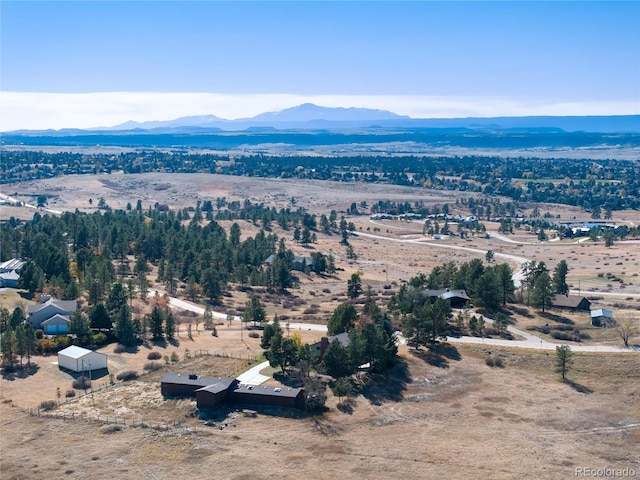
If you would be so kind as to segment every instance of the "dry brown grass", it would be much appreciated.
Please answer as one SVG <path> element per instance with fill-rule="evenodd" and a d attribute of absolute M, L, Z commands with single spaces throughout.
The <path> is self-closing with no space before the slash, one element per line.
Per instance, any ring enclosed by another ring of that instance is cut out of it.
<path fill-rule="evenodd" d="M 487 352 L 480 347 L 460 346 L 461 360 L 449 359 L 447 368 L 434 367 L 403 348 L 402 355 L 408 377 L 382 388 L 370 389 L 350 400 L 350 414 L 336 410 L 337 399 L 329 397 L 330 412 L 318 417 L 288 418 L 260 412 L 257 419 L 229 414 L 225 430 L 203 426 L 190 416 L 191 406 L 188 400 L 164 400 L 165 407 L 142 403 L 132 391 L 149 391 L 148 399 L 157 395 L 157 382 L 143 379 L 118 389 L 95 393 L 96 403 L 126 408 L 157 409 L 164 421 L 179 418 L 197 428 L 194 434 L 179 428 L 162 432 L 128 427 L 108 432 L 99 424 L 29 417 L 10 404 L 0 404 L 3 431 L 2 478 L 58 478 L 73 469 L 73 475 L 100 478 L 211 478 L 210 465 L 216 465 L 216 478 L 435 478 L 515 478 L 533 475 L 548 478 L 570 478 L 578 466 L 602 466 L 640 468 L 637 452 L 640 441 L 638 426 L 640 416 L 637 407 L 640 391 L 639 372 L 626 356 L 577 354 L 574 370 L 569 375 L 574 385 L 562 383 L 552 371 L 552 358 L 544 352 L 499 350 L 490 351 L 505 357 L 506 369 L 494 369 L 483 364 Z M 81 438 L 83 448 L 75 448 Z M 79 408 L 89 408 L 77 402 Z"/>
<path fill-rule="evenodd" d="M 191 415 L 193 403 L 158 398 L 157 372 L 145 378 L 68 403 L 90 413 L 95 399 L 105 410 L 140 419 L 140 411 L 167 420 L 178 418 L 198 427 L 195 434 L 178 429 L 161 432 L 131 427 L 108 433 L 98 424 L 26 417 L 20 407 L 37 406 L 41 401 L 54 399 L 56 388 L 69 389 L 70 377 L 50 363 L 55 358 L 37 358 L 38 374 L 17 381 L 2 380 L 0 412 L 2 428 L 2 479 L 97 478 L 227 478 L 232 479 L 333 478 L 570 478 L 578 466 L 634 468 L 640 473 L 640 430 L 632 425 L 640 424 L 640 369 L 637 355 L 577 354 L 569 383 L 561 383 L 553 370 L 553 353 L 459 345 L 460 360 L 432 353 L 418 356 L 402 348 L 405 372 L 352 399 L 345 413 L 337 409 L 337 399 L 329 396 L 329 413 L 315 418 L 285 418 L 263 412 L 256 418 L 228 417 L 229 428 L 222 430 L 201 426 Z M 380 199 L 455 204 L 453 193 L 377 185 L 268 180 L 233 177 L 153 174 L 141 176 L 111 175 L 107 184 L 98 177 L 68 177 L 21 184 L 20 191 L 56 194 L 51 208 L 92 211 L 87 199 L 103 196 L 114 209 L 141 198 L 145 207 L 157 201 L 175 208 L 195 205 L 196 199 L 245 199 L 285 208 L 292 196 L 312 212 L 344 211 L 353 201 L 372 203 Z M 318 235 L 318 242 L 310 251 L 292 243 L 292 233 L 273 228 L 301 255 L 314 250 L 333 253 L 341 270 L 335 277 L 299 276 L 300 288 L 291 290 L 291 297 L 279 297 L 257 289 L 271 318 L 275 312 L 294 321 L 323 322 L 345 297 L 346 281 L 355 270 L 363 270 L 363 285 L 370 285 L 381 302 L 405 280 L 447 260 L 462 262 L 485 255 L 406 243 L 395 243 L 360 236 L 350 238 L 359 260 L 348 260 L 337 236 Z M 609 273 L 623 279 L 612 291 L 640 294 L 639 245 L 618 243 L 611 249 L 588 242 L 580 245 L 567 241 L 538 244 L 534 235 L 518 231 L 512 244 L 484 238 L 452 239 L 444 244 L 487 249 L 546 262 L 551 269 L 563 258 L 569 263 L 569 282 L 584 291 L 602 286 L 598 273 Z M 237 327 L 220 326 L 217 338 L 203 331 L 189 339 L 183 326 L 176 345 L 143 346 L 137 354 L 113 354 L 113 346 L 107 347 L 112 372 L 142 368 L 151 349 L 183 357 L 186 349 L 220 349 L 247 356 L 259 353 L 259 340 L 245 336 L 241 343 Z M 391 221 L 376 234 L 397 238 L 420 238 L 422 225 Z M 636 299 L 604 297 L 595 301 L 594 308 L 627 303 L 629 313 L 640 304 Z M 242 308 L 248 295 L 233 288 L 221 311 Z M 554 205 L 541 207 L 568 220 L 585 215 L 576 208 Z M 367 216 L 348 218 L 363 232 L 375 233 Z M 534 314 L 517 317 L 517 327 L 548 321 Z M 502 358 L 506 368 L 491 368 L 484 363 L 489 352 Z M 589 333 L 599 341 L 619 343 L 604 329 Z M 614 212 L 614 221 L 635 221 L 629 212 Z M 243 235 L 254 235 L 257 229 L 248 222 L 240 222 Z M 304 341 L 316 341 L 321 334 L 302 330 Z M 585 319 L 569 316 L 582 330 Z M 16 214 L 11 208 L 2 208 L 2 216 Z M 159 182 L 170 186 L 164 190 L 154 189 Z"/>

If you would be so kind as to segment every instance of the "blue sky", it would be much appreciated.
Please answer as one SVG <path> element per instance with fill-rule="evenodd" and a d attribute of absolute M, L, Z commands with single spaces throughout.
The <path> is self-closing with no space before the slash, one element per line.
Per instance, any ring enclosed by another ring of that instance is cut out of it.
<path fill-rule="evenodd" d="M 329 106 L 359 106 L 387 109 L 417 117 L 525 115 L 618 114 L 640 113 L 640 2 L 543 1 L 403 2 L 313 2 L 123 1 L 21 2 L 1 1 L 0 101 L 4 106 L 0 129 L 83 127 L 211 113 L 226 118 L 240 118 L 309 101 Z"/>

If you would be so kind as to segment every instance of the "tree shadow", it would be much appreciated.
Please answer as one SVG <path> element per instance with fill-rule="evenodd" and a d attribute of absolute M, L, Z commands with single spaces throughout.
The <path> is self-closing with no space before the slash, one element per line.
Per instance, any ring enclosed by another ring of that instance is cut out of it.
<path fill-rule="evenodd" d="M 351 399 L 349 398 L 339 403 L 338 403 L 336 408 L 340 411 L 347 414 L 353 415 L 355 402 Z"/>
<path fill-rule="evenodd" d="M 166 340 L 164 339 L 158 339 L 154 340 L 152 339 L 148 342 L 154 347 L 165 349 L 167 348 L 168 344 Z"/>
<path fill-rule="evenodd" d="M 408 384 L 412 382 L 407 363 L 402 359 L 397 359 L 396 363 L 393 367 L 382 374 L 369 374 L 367 383 L 361 388 L 360 393 L 370 402 L 375 405 L 380 405 L 385 401 L 401 401 L 403 398 L 403 391 L 405 391 Z"/>
<path fill-rule="evenodd" d="M 284 385 L 288 387 L 297 388 L 302 388 L 304 385 L 304 381 L 295 375 L 288 374 L 284 374 L 280 371 L 272 373 L 273 378 Z"/>
<path fill-rule="evenodd" d="M 420 359 L 429 364 L 438 368 L 449 368 L 449 360 L 459 361 L 462 358 L 456 347 L 453 346 L 447 343 L 435 343 L 427 346 L 427 350 L 411 350 L 411 354 L 415 357 Z"/>
<path fill-rule="evenodd" d="M 570 325 L 574 325 L 574 321 L 562 315 L 550 313 L 551 312 L 544 312 L 539 315 L 549 320 L 559 323 Z"/>
<path fill-rule="evenodd" d="M 26 300 L 33 300 L 35 296 L 35 294 L 27 291 L 18 291 L 17 294 L 22 298 Z"/>
<path fill-rule="evenodd" d="M 519 315 L 529 318 L 533 318 L 534 316 L 533 314 L 528 311 L 530 310 L 520 307 L 514 306 L 510 306 L 511 311 Z"/>
<path fill-rule="evenodd" d="M 168 343 L 173 346 L 175 347 L 179 347 L 180 345 L 180 341 L 176 338 L 175 337 L 173 338 L 168 339 Z"/>
<path fill-rule="evenodd" d="M 593 390 L 589 388 L 574 381 L 565 378 L 563 382 L 567 384 L 570 386 L 575 390 L 580 393 L 586 394 L 590 394 L 593 393 Z"/>
<path fill-rule="evenodd" d="M 4 367 L 2 370 L 2 377 L 4 380 L 13 381 L 17 379 L 24 379 L 36 374 L 40 368 L 36 363 L 32 363 L 29 365 L 15 365 L 8 367 Z"/>

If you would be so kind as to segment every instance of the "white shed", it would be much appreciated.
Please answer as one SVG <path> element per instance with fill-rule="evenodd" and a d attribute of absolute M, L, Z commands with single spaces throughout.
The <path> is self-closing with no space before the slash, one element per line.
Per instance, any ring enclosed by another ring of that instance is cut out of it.
<path fill-rule="evenodd" d="M 107 368 L 108 355 L 104 354 L 76 346 L 71 346 L 58 352 L 58 366 L 65 368 L 75 372 L 79 372 L 103 369 Z"/>

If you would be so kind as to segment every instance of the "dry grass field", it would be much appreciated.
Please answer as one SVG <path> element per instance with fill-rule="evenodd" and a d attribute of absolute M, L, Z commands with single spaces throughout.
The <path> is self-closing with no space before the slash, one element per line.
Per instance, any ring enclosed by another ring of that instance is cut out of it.
<path fill-rule="evenodd" d="M 561 383 L 553 372 L 553 355 L 545 352 L 490 349 L 492 354 L 504 357 L 505 368 L 489 368 L 484 362 L 488 349 L 469 346 L 449 349 L 434 367 L 432 354 L 416 355 L 402 347 L 400 364 L 388 378 L 375 380 L 339 410 L 336 399 L 330 397 L 328 413 L 310 418 L 294 411 L 287 415 L 267 409 L 259 410 L 257 418 L 248 418 L 231 411 L 221 411 L 218 422 L 227 424 L 227 428 L 209 427 L 190 416 L 194 403 L 188 400 L 163 400 L 160 394 L 156 375 L 106 389 L 63 406 L 64 412 L 88 415 L 94 409 L 113 410 L 132 419 L 145 417 L 169 423 L 180 421 L 180 426 L 163 430 L 126 426 L 117 431 L 112 426 L 80 420 L 61 420 L 28 416 L 19 408 L 20 400 L 2 402 L 2 479 L 87 478 L 130 478 L 171 479 L 180 477 L 237 479 L 258 478 L 379 478 L 474 478 L 507 479 L 528 477 L 573 478 L 576 467 L 640 469 L 640 410 L 640 369 L 627 356 L 578 354 L 570 383 Z M 209 356 L 209 371 L 215 371 L 218 359 Z"/>
<path fill-rule="evenodd" d="M 23 411 L 70 389 L 72 378 L 53 364 L 55 357 L 34 357 L 38 372 L 26 378 L 0 379 L 0 471 L 2 479 L 80 478 L 171 479 L 183 477 L 224 479 L 327 478 L 382 479 L 405 478 L 573 478 L 576 467 L 640 469 L 640 354 L 577 354 L 566 384 L 553 372 L 554 352 L 461 345 L 436 353 L 401 348 L 401 363 L 390 376 L 375 380 L 340 408 L 329 392 L 328 412 L 317 417 L 264 409 L 253 419 L 225 410 L 227 428 L 207 427 L 193 414 L 195 402 L 160 397 L 157 371 L 135 381 L 111 386 L 61 405 L 57 411 L 78 416 L 109 415 L 135 422 L 182 422 L 179 427 L 162 430 L 126 426 L 117 431 L 102 423 L 31 417 Z M 407 279 L 446 261 L 461 262 L 483 257 L 488 248 L 496 252 L 496 261 L 509 261 L 515 270 L 519 264 L 508 255 L 545 262 L 551 270 L 562 258 L 569 263 L 568 284 L 592 300 L 594 308 L 605 307 L 640 324 L 640 243 L 617 243 L 609 249 L 601 242 L 567 240 L 539 243 L 536 236 L 520 230 L 506 240 L 478 236 L 435 241 L 422 236 L 422 224 L 396 221 L 371 222 L 367 215 L 348 217 L 360 235 L 349 238 L 359 258 L 350 261 L 337 235 L 318 234 L 318 242 L 307 249 L 292 242 L 292 231 L 272 230 L 300 255 L 316 251 L 334 254 L 339 271 L 328 277 L 298 274 L 299 286 L 284 297 L 256 289 L 270 318 L 277 312 L 286 321 L 324 323 L 335 307 L 346 299 L 346 281 L 356 269 L 362 271 L 362 281 L 380 304 Z M 159 201 L 174 209 L 192 206 L 198 201 L 223 197 L 291 208 L 291 200 L 317 214 L 344 211 L 354 202 L 385 200 L 450 204 L 454 214 L 456 194 L 386 185 L 353 184 L 203 175 L 118 175 L 71 176 L 7 186 L 3 192 L 31 202 L 33 194 L 48 194 L 50 209 L 94 211 L 100 196 L 114 209 L 141 199 L 145 209 Z M 259 340 L 240 333 L 236 326 L 219 325 L 217 338 L 202 330 L 188 339 L 184 324 L 175 344 L 141 346 L 136 353 L 114 353 L 112 344 L 104 349 L 110 360 L 110 373 L 142 369 L 152 349 L 169 356 L 174 351 L 183 359 L 187 349 L 224 352 L 228 357 L 205 356 L 179 362 L 170 368 L 229 376 L 246 368 L 248 359 L 260 355 Z M 588 315 L 553 311 L 558 318 L 540 316 L 536 310 L 522 307 L 511 311 L 518 329 L 558 320 L 570 321 L 590 336 L 584 343 L 622 344 L 611 329 L 590 328 Z M 567 206 L 543 205 L 539 211 L 560 215 L 562 220 L 589 219 L 585 213 Z M 248 294 L 233 288 L 219 311 L 242 310 Z M 34 209 L 1 206 L 0 218 L 32 218 Z M 638 224 L 637 212 L 614 212 L 614 222 Z M 26 300 L 7 290 L 0 293 L 3 308 Z M 503 357 L 506 368 L 489 368 L 484 362 L 489 353 Z M 258 228 L 249 222 L 239 221 L 243 237 L 255 234 Z M 302 329 L 303 341 L 318 341 L 320 333 Z M 487 230 L 497 232 L 497 225 L 486 221 Z M 149 305 L 139 304 L 137 312 L 142 314 Z M 93 384 L 109 383 L 107 376 Z"/>

